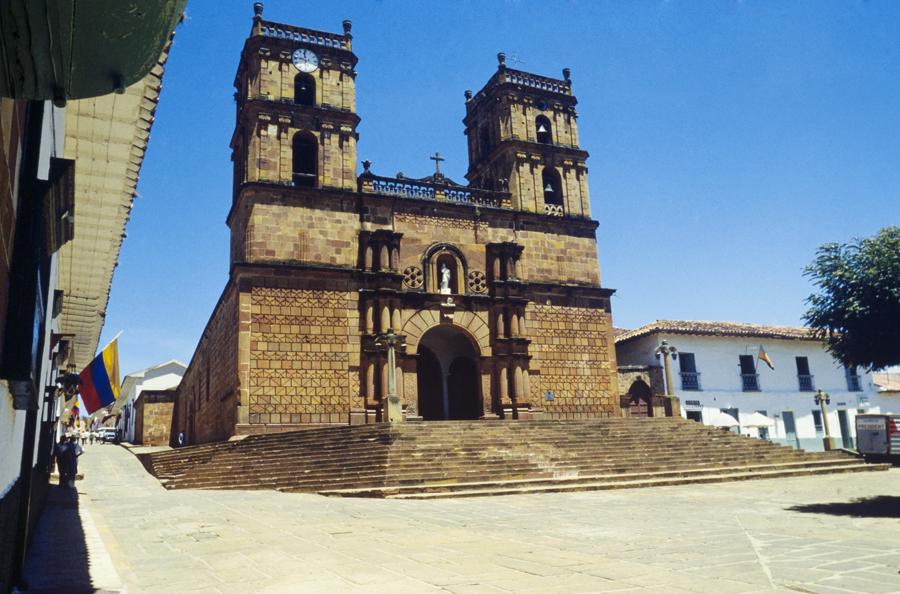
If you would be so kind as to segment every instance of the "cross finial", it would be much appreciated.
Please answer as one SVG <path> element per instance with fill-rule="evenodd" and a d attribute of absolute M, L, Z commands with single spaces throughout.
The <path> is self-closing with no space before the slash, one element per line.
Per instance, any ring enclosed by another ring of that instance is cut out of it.
<path fill-rule="evenodd" d="M 445 158 L 441 156 L 439 152 L 436 152 L 434 156 L 429 157 L 430 159 L 435 161 L 435 168 L 436 166 L 435 176 L 439 177 L 441 176 L 440 167 L 440 162 L 445 160 Z"/>

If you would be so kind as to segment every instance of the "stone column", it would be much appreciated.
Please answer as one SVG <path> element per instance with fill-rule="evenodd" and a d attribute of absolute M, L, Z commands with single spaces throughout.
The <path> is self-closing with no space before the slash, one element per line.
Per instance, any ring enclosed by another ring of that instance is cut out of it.
<path fill-rule="evenodd" d="M 512 379 L 511 404 L 512 402 L 513 419 L 519 419 L 518 408 L 518 404 L 522 391 L 522 370 L 520 364 L 514 362 L 514 370 Z"/>
<path fill-rule="evenodd" d="M 497 338 L 504 338 L 506 334 L 505 323 L 505 315 L 504 308 L 501 307 L 496 309 L 496 328 Z"/>
<path fill-rule="evenodd" d="M 510 333 L 511 337 L 518 337 L 520 334 L 519 323 L 519 319 L 517 313 L 514 308 L 510 308 Z"/>
<path fill-rule="evenodd" d="M 449 392 L 448 379 L 449 373 L 443 369 L 443 364 L 441 367 L 442 391 L 443 416 L 444 420 L 449 419 Z"/>
<path fill-rule="evenodd" d="M 400 308 L 399 303 L 394 303 L 393 311 L 392 312 L 391 329 L 396 332 L 400 332 L 401 322 L 401 312 Z"/>
<path fill-rule="evenodd" d="M 389 307 L 387 302 L 382 304 L 379 332 L 386 332 L 389 330 L 391 321 Z"/>
<path fill-rule="evenodd" d="M 389 253 L 387 245 L 382 244 L 380 250 L 380 255 L 379 266 L 380 270 L 387 270 L 390 268 Z"/>
<path fill-rule="evenodd" d="M 399 248 L 395 246 L 392 248 L 390 256 L 390 267 L 392 271 L 398 271 L 400 262 L 399 253 Z"/>
<path fill-rule="evenodd" d="M 508 373 L 506 363 L 499 363 L 497 387 L 499 391 L 499 403 L 502 412 L 503 407 L 509 400 L 509 388 Z"/>
<path fill-rule="evenodd" d="M 375 363 L 373 360 L 369 359 L 366 364 L 365 391 L 367 402 L 374 402 L 375 398 Z"/>
<path fill-rule="evenodd" d="M 371 300 L 367 300 L 365 307 L 365 330 L 366 334 L 374 334 L 374 306 Z"/>

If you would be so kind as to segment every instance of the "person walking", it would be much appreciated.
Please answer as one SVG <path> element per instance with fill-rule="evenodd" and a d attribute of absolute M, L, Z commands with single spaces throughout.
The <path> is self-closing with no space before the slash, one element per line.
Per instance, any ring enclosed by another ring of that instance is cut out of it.
<path fill-rule="evenodd" d="M 78 472 L 78 458 L 82 455 L 84 451 L 81 445 L 80 446 L 76 437 L 71 445 L 72 446 L 68 454 L 70 460 L 71 476 L 70 480 L 71 482 L 70 486 L 74 488 Z"/>
<path fill-rule="evenodd" d="M 54 449 L 53 455 L 59 477 L 59 486 L 67 486 L 69 479 L 69 453 L 71 446 L 65 433 L 60 438 Z"/>

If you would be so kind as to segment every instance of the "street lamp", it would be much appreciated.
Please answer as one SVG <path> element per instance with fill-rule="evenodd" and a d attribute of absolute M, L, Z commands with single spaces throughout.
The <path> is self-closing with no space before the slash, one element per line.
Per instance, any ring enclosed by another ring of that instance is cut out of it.
<path fill-rule="evenodd" d="M 663 340 L 659 346 L 655 349 L 654 353 L 657 359 L 662 358 L 664 367 L 666 386 L 666 395 L 671 398 L 675 397 L 670 364 L 669 359 L 670 355 L 672 360 L 676 360 L 678 352 L 676 347 L 670 346 L 666 340 Z"/>
<path fill-rule="evenodd" d="M 823 439 L 824 448 L 827 452 L 836 448 L 835 440 L 831 437 L 829 427 L 827 413 L 826 404 L 830 404 L 830 396 L 821 389 L 819 389 L 814 397 L 814 403 L 820 406 L 825 437 Z"/>
<path fill-rule="evenodd" d="M 388 381 L 387 395 L 382 398 L 383 418 L 386 422 L 402 422 L 402 405 L 397 391 L 396 382 L 396 360 L 395 349 L 398 347 L 405 347 L 405 337 L 394 333 L 391 329 L 389 331 L 376 337 L 374 346 L 387 349 Z"/>

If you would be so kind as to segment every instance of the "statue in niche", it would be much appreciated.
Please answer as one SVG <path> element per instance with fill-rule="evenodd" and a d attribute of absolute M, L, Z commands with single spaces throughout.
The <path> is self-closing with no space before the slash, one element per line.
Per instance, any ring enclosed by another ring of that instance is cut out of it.
<path fill-rule="evenodd" d="M 448 266 L 444 263 L 442 263 L 440 269 L 440 285 L 439 290 L 441 294 L 451 294 L 450 286 L 451 272 Z"/>

